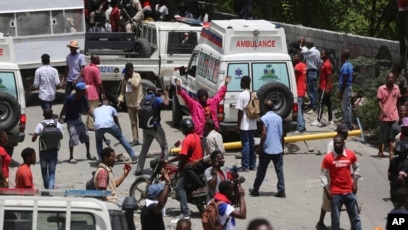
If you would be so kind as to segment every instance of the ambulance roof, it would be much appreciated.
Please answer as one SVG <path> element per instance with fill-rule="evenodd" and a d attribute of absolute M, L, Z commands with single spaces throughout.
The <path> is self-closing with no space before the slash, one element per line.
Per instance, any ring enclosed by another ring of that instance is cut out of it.
<path fill-rule="evenodd" d="M 287 54 L 286 35 L 285 37 L 284 29 L 277 25 L 265 20 L 213 20 L 208 28 L 202 28 L 199 44 L 206 44 L 212 47 L 219 52 L 223 54 L 246 53 L 280 53 Z"/>

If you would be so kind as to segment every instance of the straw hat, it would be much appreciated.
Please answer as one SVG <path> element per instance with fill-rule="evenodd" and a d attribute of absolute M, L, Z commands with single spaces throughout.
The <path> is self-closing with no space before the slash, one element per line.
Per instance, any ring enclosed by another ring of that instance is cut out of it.
<path fill-rule="evenodd" d="M 77 41 L 75 40 L 71 40 L 67 46 L 69 48 L 73 47 L 71 48 L 77 48 L 78 50 L 79 46 L 79 45 Z"/>

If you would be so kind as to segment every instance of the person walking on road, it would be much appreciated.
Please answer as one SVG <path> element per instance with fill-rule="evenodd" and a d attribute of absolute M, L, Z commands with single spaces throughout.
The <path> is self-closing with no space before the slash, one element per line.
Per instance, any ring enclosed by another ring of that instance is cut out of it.
<path fill-rule="evenodd" d="M 55 180 L 55 176 L 56 166 L 58 162 L 58 151 L 60 146 L 60 142 L 63 137 L 63 130 L 61 124 L 57 122 L 57 120 L 53 119 L 53 111 L 50 109 L 44 109 L 44 120 L 38 124 L 35 129 L 34 134 L 32 137 L 32 142 L 36 141 L 38 136 L 40 137 L 39 144 L 39 154 L 41 170 L 44 188 L 47 189 L 54 189 Z"/>
<path fill-rule="evenodd" d="M 108 100 L 104 98 L 102 106 L 98 107 L 93 111 L 93 115 L 95 119 L 95 123 L 94 125 L 96 130 L 95 133 L 95 138 L 96 146 L 98 157 L 100 161 L 102 160 L 101 153 L 102 151 L 104 134 L 107 133 L 111 134 L 114 137 L 120 142 L 130 156 L 133 164 L 137 162 L 137 158 L 135 153 L 129 143 L 123 135 L 120 125 L 116 109 L 110 105 Z"/>
<path fill-rule="evenodd" d="M 166 135 L 162 126 L 160 122 L 161 120 L 161 109 L 168 107 L 169 103 L 169 98 L 168 91 L 164 91 L 164 99 L 157 95 L 156 88 L 153 86 L 149 86 L 147 89 L 147 94 L 141 102 L 150 102 L 151 99 L 153 103 L 151 109 L 153 119 L 146 122 L 151 123 L 151 128 L 147 129 L 143 129 L 143 143 L 135 173 L 135 175 L 142 175 L 147 154 L 153 140 L 155 139 L 159 144 L 161 148 L 162 153 L 166 158 L 168 155 L 168 145 Z"/>
<path fill-rule="evenodd" d="M 106 200 L 112 202 L 117 202 L 118 196 L 117 189 L 122 183 L 130 172 L 131 168 L 126 165 L 123 166 L 123 174 L 119 178 L 115 179 L 113 172 L 113 168 L 115 161 L 115 151 L 108 147 L 107 147 L 102 150 L 101 155 L 102 160 L 98 166 L 98 170 L 95 172 L 94 179 L 95 188 L 98 190 L 104 190 L 111 191 L 111 195 L 106 197 Z"/>
<path fill-rule="evenodd" d="M 257 128 L 256 120 L 250 119 L 247 115 L 246 110 L 251 98 L 250 93 L 250 86 L 251 80 L 249 76 L 243 76 L 240 81 L 240 85 L 243 90 L 239 95 L 235 107 L 239 113 L 237 115 L 238 117 L 236 130 L 240 135 L 242 146 L 242 155 L 240 172 L 247 172 L 250 170 L 255 170 L 256 164 L 256 157 L 253 146 L 254 146 L 254 133 Z"/>
<path fill-rule="evenodd" d="M 333 138 L 334 146 L 334 151 L 326 154 L 322 162 L 321 169 L 321 183 L 331 204 L 331 230 L 340 230 L 340 213 L 343 203 L 346 207 L 347 211 L 350 220 L 351 228 L 355 230 L 362 230 L 361 222 L 358 210 L 356 195 L 358 187 L 357 188 L 357 183 L 359 176 L 359 164 L 357 158 L 352 150 L 346 149 L 344 147 L 344 137 L 341 135 L 337 135 Z M 351 166 L 353 169 L 353 175 L 351 172 Z"/>
<path fill-rule="evenodd" d="M 85 67 L 83 72 L 84 80 L 86 87 L 86 96 L 92 113 L 96 107 L 98 107 L 100 99 L 99 94 L 102 96 L 102 100 L 106 98 L 106 95 L 103 87 L 102 82 L 100 75 L 100 71 L 98 66 L 100 62 L 99 56 L 95 54 L 91 54 L 91 63 Z M 86 122 L 86 126 L 89 131 L 95 131 L 94 125 L 94 121 L 92 117 L 88 114 Z"/>
<path fill-rule="evenodd" d="M 35 165 L 36 161 L 36 153 L 34 149 L 32 148 L 27 147 L 22 151 L 21 155 L 23 159 L 24 162 L 19 166 L 16 172 L 16 179 L 15 177 L 16 184 L 16 188 L 29 189 L 34 189 L 34 185 L 33 178 L 31 170 L 30 165 Z"/>
<path fill-rule="evenodd" d="M 349 130 L 353 129 L 352 123 L 352 119 L 351 100 L 350 102 L 351 95 L 353 75 L 353 66 L 348 60 L 350 56 L 350 50 L 347 49 L 342 52 L 341 57 L 342 67 L 341 65 L 339 80 L 339 91 L 338 98 L 341 102 L 341 107 L 343 114 L 343 122 L 348 126 Z"/>
<path fill-rule="evenodd" d="M 56 91 L 60 84 L 59 74 L 56 68 L 52 67 L 50 64 L 50 56 L 47 54 L 42 54 L 41 59 L 43 66 L 38 68 L 35 72 L 35 76 L 32 90 L 39 89 L 39 98 L 41 102 L 41 107 L 43 111 L 46 109 L 51 109 L 56 96 Z"/>
<path fill-rule="evenodd" d="M 139 73 L 134 72 L 134 67 L 132 63 L 127 63 L 124 70 L 124 77 L 121 84 L 120 94 L 118 98 L 118 108 L 126 99 L 126 104 L 131 124 L 133 139 L 131 146 L 139 145 L 138 124 L 138 111 L 140 108 L 140 103 L 143 97 L 143 90 L 141 82 L 141 77 Z"/>
<path fill-rule="evenodd" d="M 389 138 L 391 127 L 399 120 L 399 116 L 397 108 L 397 102 L 401 96 L 400 91 L 398 85 L 394 84 L 394 74 L 390 72 L 386 76 L 386 83 L 378 88 L 377 94 L 378 104 L 380 108 L 380 113 L 379 118 L 380 122 L 379 129 L 379 136 L 378 157 L 384 157 L 384 146 L 389 144 Z"/>
<path fill-rule="evenodd" d="M 65 95 L 66 97 L 70 95 L 78 82 L 82 82 L 83 80 L 82 75 L 83 77 L 83 71 L 86 64 L 85 58 L 84 55 L 78 52 L 79 47 L 79 43 L 75 40 L 71 40 L 69 44 L 66 46 L 70 49 L 70 53 L 67 55 L 66 60 L 66 65 L 67 65 L 65 70 L 63 88 L 65 88 Z"/>
<path fill-rule="evenodd" d="M 277 192 L 274 197 L 286 198 L 284 177 L 283 170 L 283 123 L 282 118 L 273 111 L 273 104 L 272 100 L 266 100 L 264 106 L 264 110 L 266 113 L 261 117 L 262 125 L 261 141 L 256 151 L 259 155 L 259 163 L 256 176 L 252 190 L 249 195 L 255 196 L 259 196 L 259 189 L 265 177 L 266 172 L 270 161 L 272 161 L 278 178 L 277 188 Z"/>
<path fill-rule="evenodd" d="M 78 145 L 78 142 L 85 143 L 86 149 L 86 156 L 88 160 L 96 160 L 96 158 L 91 156 L 89 149 L 89 137 L 85 125 L 82 120 L 81 115 L 82 109 L 85 108 L 88 113 L 92 116 L 88 102 L 85 96 L 86 85 L 82 82 L 78 82 L 75 87 L 76 93 L 68 96 L 65 100 L 59 116 L 59 123 L 63 123 L 63 118 L 65 115 L 65 122 L 67 123 L 67 127 L 69 135 L 69 150 L 70 154 L 69 163 L 77 163 L 73 156 L 74 146 Z"/>

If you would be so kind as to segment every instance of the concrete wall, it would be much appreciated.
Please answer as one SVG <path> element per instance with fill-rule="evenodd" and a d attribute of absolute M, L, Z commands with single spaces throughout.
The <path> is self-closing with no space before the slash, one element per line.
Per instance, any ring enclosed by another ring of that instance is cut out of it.
<path fill-rule="evenodd" d="M 287 42 L 289 44 L 297 40 L 301 36 L 306 38 L 310 38 L 314 41 L 314 45 L 319 48 L 325 48 L 329 50 L 332 61 L 336 60 L 335 64 L 337 68 L 340 64 L 340 56 L 343 49 L 351 49 L 351 59 L 359 56 L 370 57 L 375 57 L 379 59 L 385 59 L 394 62 L 399 62 L 400 58 L 399 49 L 399 43 L 400 42 L 376 38 L 366 37 L 350 34 L 341 33 L 325 30 L 306 27 L 299 25 L 293 25 L 281 23 L 282 27 L 285 29 Z"/>

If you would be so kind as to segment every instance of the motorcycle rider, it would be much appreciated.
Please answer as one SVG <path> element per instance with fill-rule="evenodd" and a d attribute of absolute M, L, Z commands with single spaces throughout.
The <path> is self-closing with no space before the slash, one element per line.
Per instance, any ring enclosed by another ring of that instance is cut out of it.
<path fill-rule="evenodd" d="M 185 135 L 180 152 L 176 157 L 167 161 L 164 161 L 165 164 L 178 161 L 178 173 L 175 191 L 178 197 L 180 204 L 181 214 L 170 222 L 177 223 L 178 220 L 183 219 L 190 219 L 191 212 L 190 211 L 187 204 L 187 198 L 186 191 L 184 187 L 184 181 L 186 176 L 192 182 L 195 187 L 199 188 L 191 193 L 194 196 L 198 196 L 206 194 L 206 190 L 205 185 L 201 180 L 198 174 L 201 170 L 202 173 L 205 169 L 204 164 L 201 162 L 203 158 L 203 153 L 202 149 L 200 136 L 194 133 L 194 125 L 193 121 L 189 118 L 184 118 L 181 123 L 181 129 L 184 135 Z"/>

